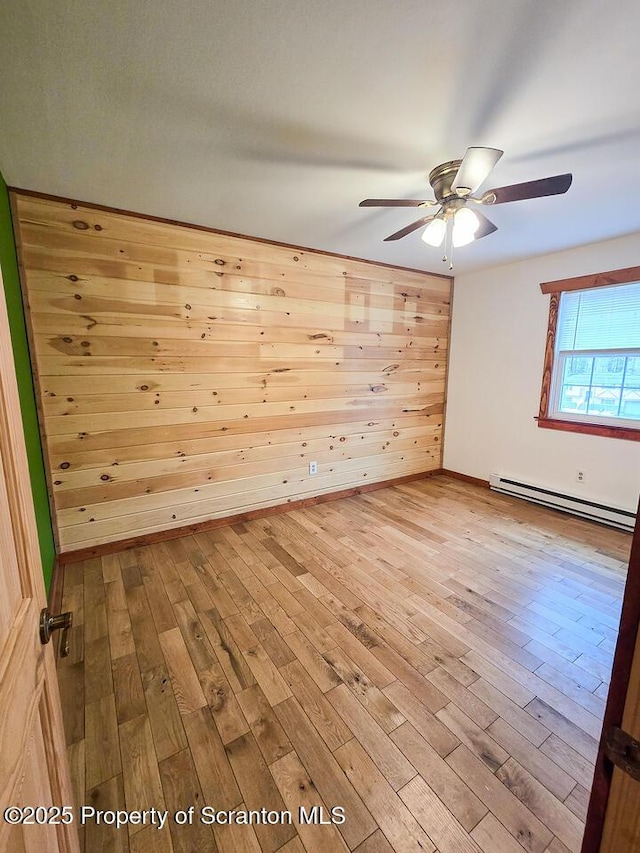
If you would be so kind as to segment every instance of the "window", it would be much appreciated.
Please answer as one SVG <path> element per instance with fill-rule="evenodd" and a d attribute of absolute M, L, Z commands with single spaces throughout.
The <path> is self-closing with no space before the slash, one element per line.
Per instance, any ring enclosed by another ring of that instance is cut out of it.
<path fill-rule="evenodd" d="M 538 426 L 640 440 L 640 267 L 543 284 L 542 291 L 552 294 L 540 410 Z"/>

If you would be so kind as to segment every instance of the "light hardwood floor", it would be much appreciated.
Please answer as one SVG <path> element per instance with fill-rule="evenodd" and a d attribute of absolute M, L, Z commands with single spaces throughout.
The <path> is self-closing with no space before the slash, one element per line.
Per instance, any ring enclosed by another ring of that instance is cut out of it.
<path fill-rule="evenodd" d="M 631 536 L 441 476 L 70 565 L 65 570 L 63 607 L 75 611 L 71 655 L 58 664 L 76 801 L 104 809 L 199 809 L 206 804 L 220 810 L 267 809 L 293 812 L 294 825 L 208 826 L 201 824 L 111 828 L 88 822 L 81 835 L 87 853 L 102 851 L 317 851 L 483 853 L 563 853 L 579 849 L 616 635 Z M 309 826 L 297 823 L 298 806 L 345 807 L 345 823 Z"/>

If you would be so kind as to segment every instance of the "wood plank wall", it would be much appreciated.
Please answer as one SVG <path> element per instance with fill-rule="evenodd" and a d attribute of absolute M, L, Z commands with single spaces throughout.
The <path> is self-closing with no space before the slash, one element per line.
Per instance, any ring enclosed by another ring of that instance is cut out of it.
<path fill-rule="evenodd" d="M 64 552 L 384 480 L 440 468 L 451 284 L 448 278 L 382 266 L 14 192 L 14 210 L 59 547 Z M 318 474 L 310 477 L 307 464 L 318 462 Z"/>

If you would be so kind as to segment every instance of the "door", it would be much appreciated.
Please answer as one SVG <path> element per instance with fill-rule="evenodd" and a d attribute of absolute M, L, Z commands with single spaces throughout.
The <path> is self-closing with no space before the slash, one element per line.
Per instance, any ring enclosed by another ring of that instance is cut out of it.
<path fill-rule="evenodd" d="M 64 812 L 61 807 L 73 804 L 66 755 L 66 750 L 52 645 L 42 646 L 39 636 L 39 616 L 46 602 L 37 538 L 3 286 L 0 275 L 0 850 L 11 853 L 76 853 L 79 849 L 75 822 L 66 822 L 76 817 L 70 809 Z M 16 818 L 17 809 L 5 811 L 11 807 L 21 808 L 25 825 L 9 823 Z"/>
<path fill-rule="evenodd" d="M 619 768 L 615 766 L 605 816 L 603 837 L 601 851 L 611 851 L 617 853 L 631 853 L 640 850 L 640 779 L 635 779 Z M 636 640 L 632 671 L 622 721 L 622 728 L 640 744 L 640 631 Z M 640 760 L 640 750 L 637 756 Z"/>
<path fill-rule="evenodd" d="M 590 801 L 582 853 L 637 853 L 640 849 L 640 781 L 613 764 L 607 756 L 607 743 L 616 729 L 621 729 L 640 745 L 640 506 L 633 538 L 617 644 L 601 740 Z M 634 763 L 633 747 L 629 753 L 630 762 Z M 640 747 L 635 754 L 640 768 Z"/>

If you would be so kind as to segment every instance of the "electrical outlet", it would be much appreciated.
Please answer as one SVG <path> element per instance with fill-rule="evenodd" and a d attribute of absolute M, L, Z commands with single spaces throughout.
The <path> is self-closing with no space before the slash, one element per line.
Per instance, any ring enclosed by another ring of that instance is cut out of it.
<path fill-rule="evenodd" d="M 577 470 L 576 473 L 576 482 L 580 483 L 584 483 L 586 480 L 586 473 L 582 470 Z"/>
<path fill-rule="evenodd" d="M 318 465 L 317 461 L 312 461 L 310 462 L 309 463 L 309 475 L 316 475 L 318 472 Z"/>

